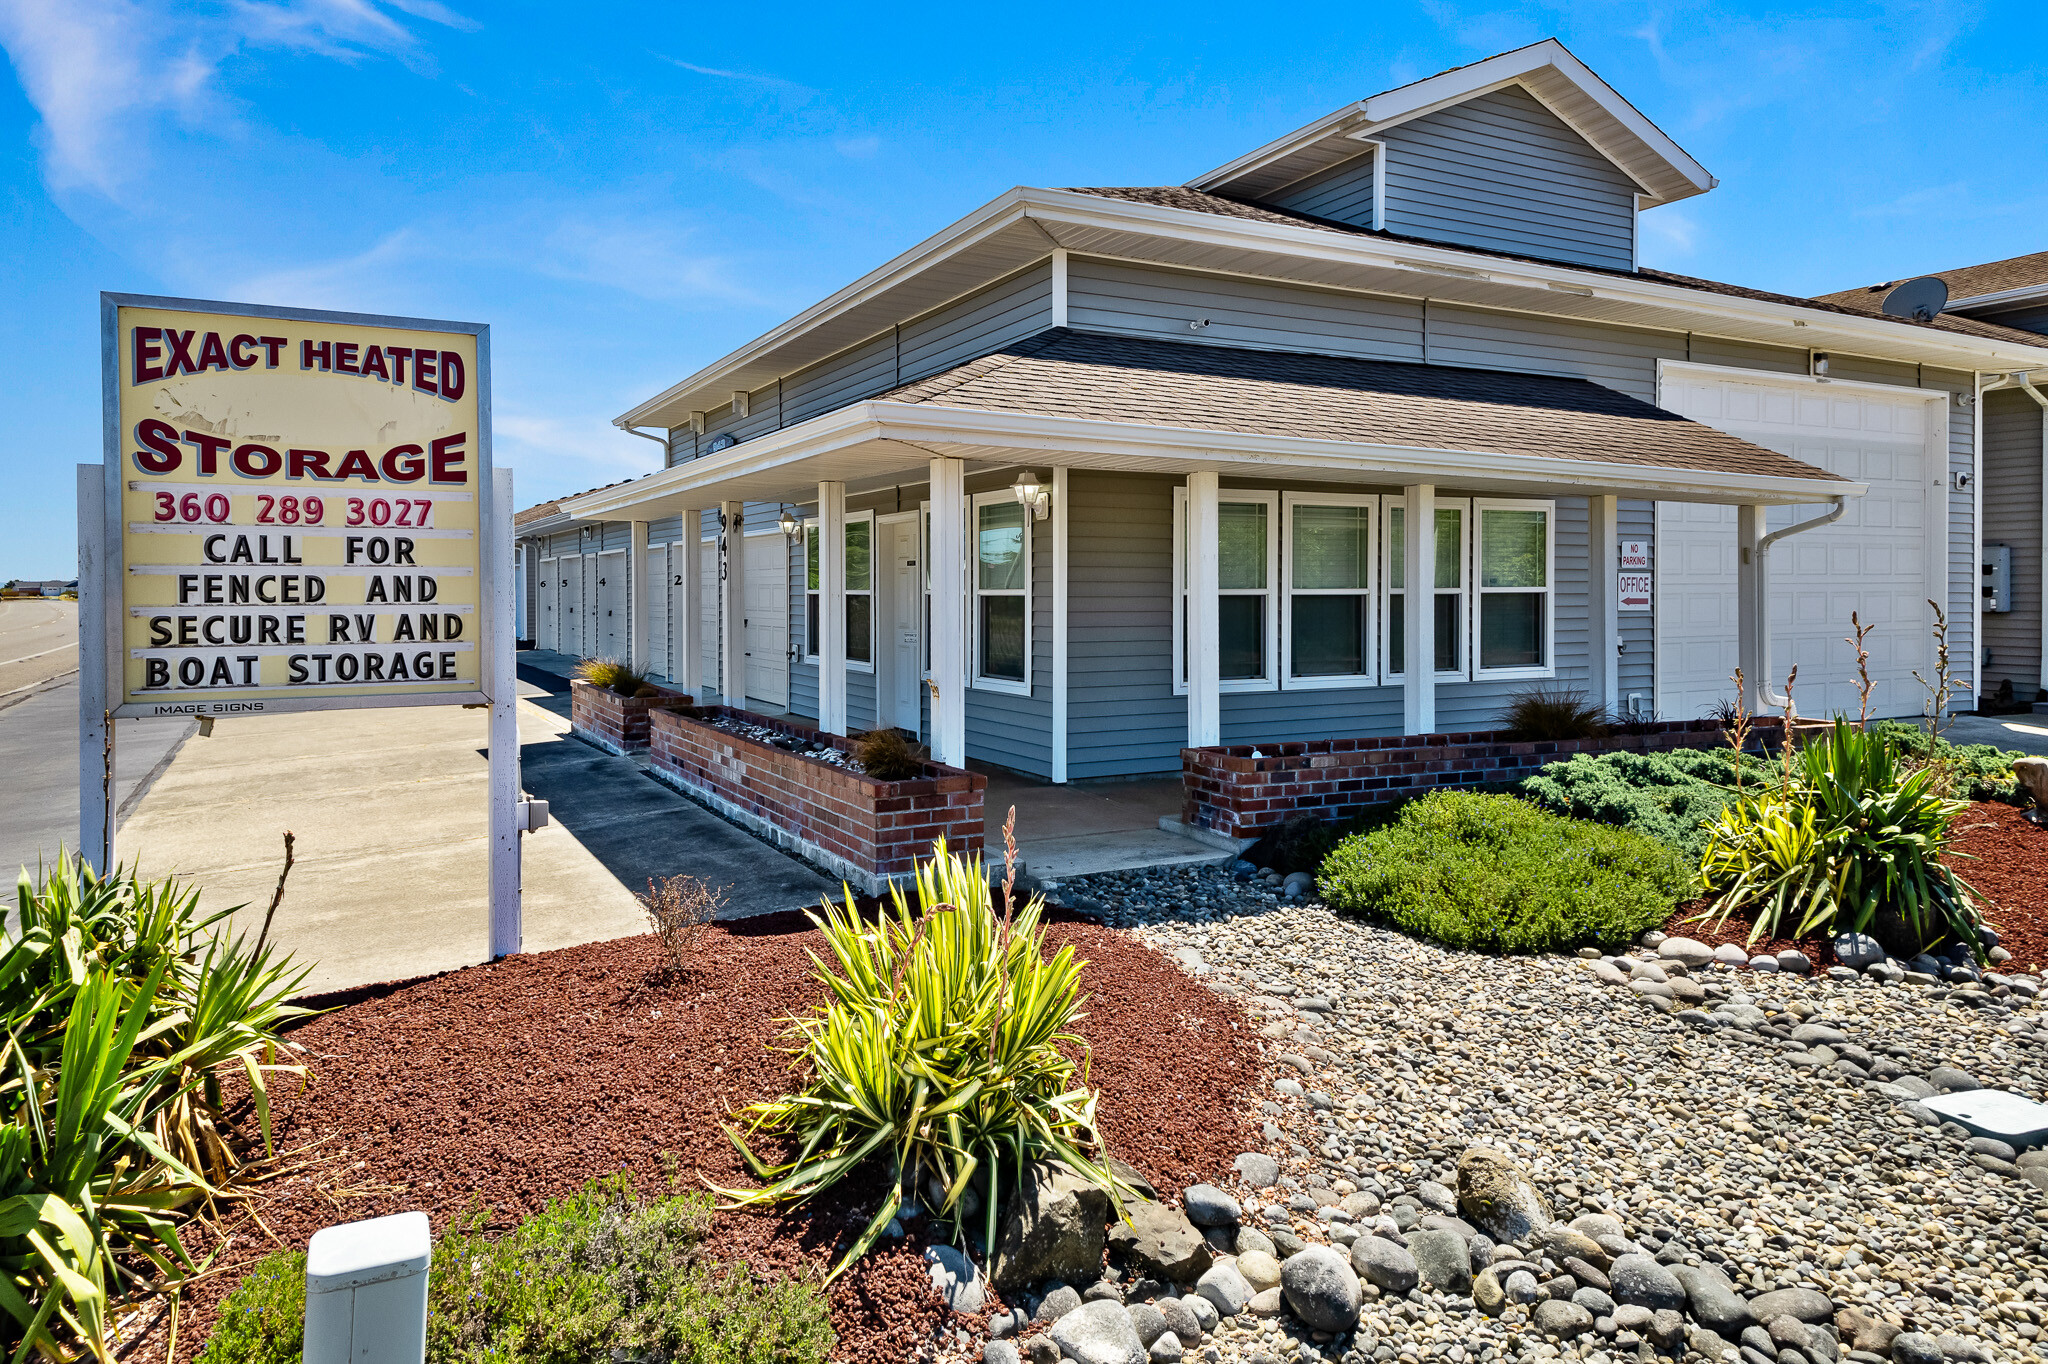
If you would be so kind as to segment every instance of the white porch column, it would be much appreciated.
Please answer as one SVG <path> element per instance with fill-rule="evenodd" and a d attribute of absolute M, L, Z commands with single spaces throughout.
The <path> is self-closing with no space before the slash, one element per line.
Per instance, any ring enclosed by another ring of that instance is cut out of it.
<path fill-rule="evenodd" d="M 1214 470 L 1187 474 L 1187 620 L 1184 645 L 1187 664 L 1189 747 L 1205 747 L 1220 744 L 1219 534 L 1218 475 Z"/>
<path fill-rule="evenodd" d="M 671 647 L 676 656 L 676 671 L 673 680 L 679 688 L 697 697 L 705 683 L 702 655 L 705 642 L 702 624 L 703 590 L 701 509 L 688 509 L 682 513 L 683 535 L 671 551 L 671 562 L 680 556 L 681 589 L 674 597 L 670 619 Z"/>
<path fill-rule="evenodd" d="M 1618 496 L 1592 496 L 1588 500 L 1590 562 L 1588 588 L 1588 699 L 1610 714 L 1618 712 L 1622 703 L 1618 685 L 1619 621 Z"/>
<path fill-rule="evenodd" d="M 1434 484 L 1420 484 L 1404 487 L 1404 655 L 1403 732 L 1411 734 L 1429 733 L 1435 729 L 1435 545 Z"/>
<path fill-rule="evenodd" d="M 1051 521 L 1053 538 L 1052 674 L 1051 686 L 1052 726 L 1051 779 L 1055 784 L 1064 784 L 1068 778 L 1068 555 L 1069 551 L 1068 508 L 1069 472 L 1065 466 L 1053 469 Z M 1062 251 L 1057 258 L 1064 262 Z"/>
<path fill-rule="evenodd" d="M 745 592 L 744 503 L 739 501 L 721 502 L 720 561 L 720 691 L 723 704 L 743 708 L 746 703 L 746 672 L 744 618 Z"/>
<path fill-rule="evenodd" d="M 1744 704 L 1752 713 L 1761 709 L 1764 691 L 1775 684 L 1764 675 L 1768 665 L 1764 647 L 1767 604 L 1761 598 L 1762 573 L 1758 544 L 1766 532 L 1766 506 L 1741 504 L 1737 509 L 1738 564 L 1737 569 L 1737 661 L 1744 678 Z"/>
<path fill-rule="evenodd" d="M 931 539 L 930 552 L 931 606 L 930 748 L 935 761 L 956 767 L 965 762 L 965 693 L 967 670 L 967 634 L 965 581 L 968 545 L 963 460 L 938 456 L 930 462 Z"/>
<path fill-rule="evenodd" d="M 630 521 L 628 558 L 629 634 L 628 649 L 630 664 L 634 670 L 644 676 L 653 664 L 650 648 L 651 596 L 654 589 L 648 570 L 648 545 L 649 523 L 641 520 Z"/>
<path fill-rule="evenodd" d="M 819 559 L 818 724 L 822 731 L 833 734 L 847 733 L 845 509 L 845 485 L 841 482 L 818 483 Z"/>

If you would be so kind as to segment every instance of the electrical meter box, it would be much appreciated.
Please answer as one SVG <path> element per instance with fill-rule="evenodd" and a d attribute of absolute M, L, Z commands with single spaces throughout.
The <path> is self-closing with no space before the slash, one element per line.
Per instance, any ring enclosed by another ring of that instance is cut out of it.
<path fill-rule="evenodd" d="M 2009 612 L 2012 608 L 2012 551 L 2010 545 L 1984 545 L 1981 572 L 1982 610 L 1988 613 Z"/>

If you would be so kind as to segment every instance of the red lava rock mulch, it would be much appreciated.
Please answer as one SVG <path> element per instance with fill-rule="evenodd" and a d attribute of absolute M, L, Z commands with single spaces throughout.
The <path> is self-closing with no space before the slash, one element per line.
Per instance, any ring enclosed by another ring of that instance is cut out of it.
<path fill-rule="evenodd" d="M 294 1032 L 316 1077 L 306 1091 L 274 1097 L 277 1142 L 286 1166 L 314 1162 L 306 1171 L 258 1187 L 259 1197 L 228 1222 L 227 1271 L 194 1286 L 182 1307 L 176 1354 L 188 1361 L 209 1335 L 219 1303 L 251 1262 L 277 1248 L 301 1249 L 320 1226 L 411 1209 L 427 1210 L 437 1232 L 479 1200 L 501 1230 L 592 1178 L 631 1168 L 648 1194 L 664 1191 L 663 1153 L 678 1160 L 685 1187 L 752 1184 L 719 1126 L 735 1108 L 795 1087 L 790 1058 L 769 1050 L 788 1018 L 821 998 L 803 951 L 822 942 L 797 915 L 717 924 L 705 933 L 686 976 L 665 979 L 655 939 L 645 937 L 522 956 L 403 985 L 314 1020 Z M 1050 925 L 1049 949 L 1071 942 L 1089 964 L 1082 975 L 1100 1123 L 1112 1149 L 1172 1197 L 1188 1184 L 1227 1175 L 1230 1159 L 1255 1141 L 1242 1093 L 1256 1082 L 1257 1050 L 1244 1014 L 1129 937 L 1086 922 Z M 946 1319 L 921 1262 L 929 1218 L 901 1242 L 876 1250 L 831 1288 L 837 1359 L 894 1364 L 919 1357 Z M 711 1252 L 770 1273 L 833 1263 L 836 1240 L 863 1225 L 879 1197 L 880 1168 L 866 1184 L 816 1199 L 817 1216 L 719 1212 Z M 162 1318 L 128 1358 L 162 1360 L 167 1342 Z M 215 1249 L 195 1227 L 195 1255 Z"/>
<path fill-rule="evenodd" d="M 1999 803 L 1975 802 L 1959 817 L 1953 865 L 1984 901 L 1986 918 L 1998 932 L 2000 944 L 2013 954 L 2004 969 L 2034 973 L 2048 967 L 2048 831 L 2029 822 L 2019 808 Z M 1688 936 L 1713 947 L 1732 942 L 1752 954 L 1799 950 L 1821 970 L 1837 962 L 1827 938 L 1797 940 L 1774 938 L 1748 942 L 1755 919 L 1747 914 L 1735 914 L 1719 925 L 1695 921 L 1707 903 L 1703 898 L 1680 905 L 1662 929 L 1668 934 Z"/>

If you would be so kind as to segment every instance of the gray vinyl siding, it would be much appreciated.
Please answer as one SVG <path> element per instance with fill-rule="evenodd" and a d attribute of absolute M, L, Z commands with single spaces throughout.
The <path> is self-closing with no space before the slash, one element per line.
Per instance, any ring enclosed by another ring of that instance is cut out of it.
<path fill-rule="evenodd" d="M 1424 359 L 1423 310 L 1418 302 L 1075 256 L 1069 258 L 1068 285 L 1069 324 L 1078 329 L 1186 342 L 1418 362 Z M 1199 334 L 1191 332 L 1189 323 L 1205 316 L 1210 322 Z"/>
<path fill-rule="evenodd" d="M 1375 187 L 1374 152 L 1368 151 L 1304 181 L 1287 187 L 1267 200 L 1278 208 L 1367 228 L 1373 228 Z"/>
<path fill-rule="evenodd" d="M 1758 343 L 1690 334 L 1686 340 L 1686 348 L 1682 354 L 1674 357 L 1701 364 L 1781 373 L 1804 374 L 1810 371 L 1810 357 L 1806 350 L 1789 347 L 1775 347 Z"/>
<path fill-rule="evenodd" d="M 1617 708 L 1624 708 L 1631 692 L 1643 695 L 1645 714 L 1654 714 L 1654 613 L 1647 611 L 1618 613 L 1618 631 L 1623 647 L 1617 666 Z M 1656 569 L 1655 503 L 1640 499 L 1620 499 L 1617 504 L 1617 539 L 1640 539 L 1650 542 L 1652 570 Z M 1618 554 L 1618 546 L 1609 546 L 1602 552 Z"/>
<path fill-rule="evenodd" d="M 1384 225 L 1387 231 L 1438 241 L 1618 269 L 1634 269 L 1634 182 L 1525 90 L 1508 86 L 1384 131 L 1380 136 L 1386 147 Z"/>
<path fill-rule="evenodd" d="M 2043 412 L 2025 393 L 2003 391 L 1985 394 L 1983 415 L 1985 458 L 1980 494 L 1985 508 L 1984 545 L 2007 544 L 2012 550 L 2011 610 L 1984 614 L 1984 643 L 1992 657 L 1983 670 L 1986 695 L 1994 694 L 2001 680 L 2011 680 L 2016 700 L 2031 701 L 2042 682 L 2043 500 Z"/>
<path fill-rule="evenodd" d="M 1983 321 L 2006 327 L 2048 335 L 2048 305 L 2034 304 L 2007 311 L 1971 312 L 1967 314 Z"/>
<path fill-rule="evenodd" d="M 1172 479 L 1075 471 L 1069 478 L 1068 771 L 1071 780 L 1177 772 L 1187 733 L 1186 699 L 1174 694 L 1172 675 Z"/>

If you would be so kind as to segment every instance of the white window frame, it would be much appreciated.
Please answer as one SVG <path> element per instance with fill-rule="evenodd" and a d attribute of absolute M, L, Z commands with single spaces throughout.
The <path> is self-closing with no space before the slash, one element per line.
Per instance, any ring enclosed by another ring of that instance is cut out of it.
<path fill-rule="evenodd" d="M 1455 592 L 1461 599 L 1460 625 L 1462 668 L 1434 671 L 1436 682 L 1471 681 L 1473 661 L 1473 525 L 1472 498 L 1434 498 L 1431 510 L 1460 510 L 1465 514 L 1460 518 L 1461 540 L 1458 557 L 1463 586 L 1456 589 L 1432 588 L 1432 609 L 1435 596 Z M 1392 587 L 1391 526 L 1396 508 L 1405 511 L 1405 497 L 1391 494 L 1382 498 L 1381 535 L 1381 580 L 1379 636 L 1382 685 L 1397 686 L 1405 684 L 1405 671 L 1391 670 L 1391 599 L 1398 591 Z M 1434 562 L 1429 566 L 1433 584 Z M 1404 596 L 1412 589 L 1397 589 Z"/>
<path fill-rule="evenodd" d="M 1556 564 L 1555 547 L 1557 512 L 1554 500 L 1474 498 L 1467 532 L 1470 549 L 1468 616 L 1468 662 L 1475 680 L 1545 679 L 1556 676 L 1555 604 L 1556 600 Z M 1486 510 L 1541 511 L 1545 513 L 1544 585 L 1540 590 L 1545 600 L 1542 620 L 1544 665 L 1490 668 L 1482 667 L 1480 656 L 1480 604 L 1484 594 L 1525 594 L 1539 589 L 1523 587 L 1484 588 L 1481 577 L 1482 538 L 1479 533 L 1480 519 Z"/>
<path fill-rule="evenodd" d="M 1034 606 L 1033 547 L 1033 514 L 1029 508 L 1016 503 L 1015 495 L 1008 488 L 969 495 L 967 501 L 968 553 L 965 567 L 970 661 L 968 685 L 971 689 L 1030 696 L 1033 677 L 1033 618 Z M 1008 589 L 984 591 L 979 582 L 979 511 L 986 505 L 1016 505 L 1022 514 L 1023 535 L 1021 548 L 1025 582 L 1020 594 Z M 1023 650 L 1024 678 L 1020 680 L 982 675 L 981 633 L 981 599 L 985 596 L 1006 596 L 1021 595 L 1023 602 Z"/>
<path fill-rule="evenodd" d="M 1377 685 L 1377 668 L 1380 657 L 1381 574 L 1379 540 L 1385 529 L 1379 513 L 1382 496 L 1375 494 L 1289 492 L 1282 495 L 1283 519 L 1280 550 L 1282 570 L 1281 608 L 1281 686 L 1288 690 L 1352 689 Z M 1296 589 L 1293 581 L 1295 508 L 1300 507 L 1357 507 L 1370 509 L 1367 580 L 1361 589 Z M 1293 601 L 1297 593 L 1306 596 L 1365 596 L 1366 606 L 1364 669 L 1361 673 L 1303 677 L 1292 674 L 1292 637 Z"/>
<path fill-rule="evenodd" d="M 850 671 L 874 673 L 875 635 L 873 613 L 873 579 L 874 571 L 875 511 L 847 512 L 843 523 L 846 528 L 865 521 L 869 535 L 869 587 L 865 589 L 845 589 L 843 596 L 866 596 L 869 600 L 869 660 L 862 661 L 848 657 L 844 662 Z M 820 594 L 809 585 L 809 545 L 812 534 L 821 524 L 820 518 L 814 516 L 803 519 L 803 539 L 799 557 L 804 599 L 805 661 L 815 664 L 819 661 L 817 642 L 811 629 L 812 603 Z"/>
<path fill-rule="evenodd" d="M 1266 600 L 1265 677 L 1254 679 L 1221 679 L 1218 685 L 1221 693 L 1250 693 L 1279 691 L 1283 656 L 1280 640 L 1282 628 L 1276 616 L 1284 596 L 1280 587 L 1282 529 L 1280 495 L 1276 490 L 1220 489 L 1218 503 L 1263 503 L 1267 509 L 1268 524 L 1266 587 L 1262 589 L 1219 589 L 1219 596 L 1263 596 Z M 1173 650 L 1172 671 L 1174 695 L 1188 694 L 1185 661 L 1185 632 L 1187 580 L 1187 489 L 1183 486 L 1174 488 L 1173 547 Z"/>

